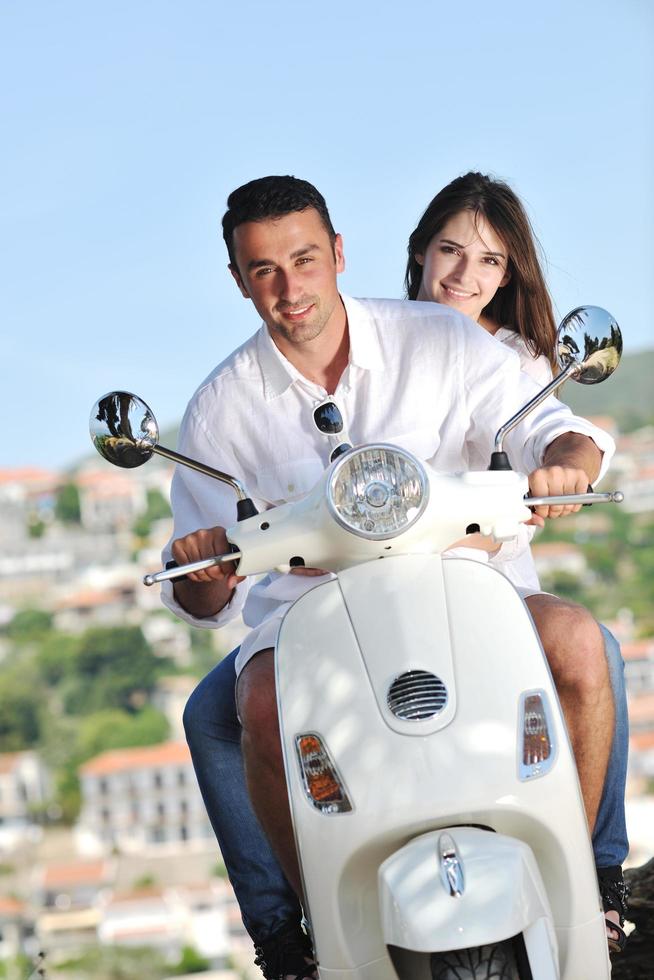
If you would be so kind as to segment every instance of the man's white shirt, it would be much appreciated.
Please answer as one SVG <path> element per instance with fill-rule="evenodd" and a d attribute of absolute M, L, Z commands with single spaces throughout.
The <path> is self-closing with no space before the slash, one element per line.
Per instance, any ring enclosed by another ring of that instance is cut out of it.
<path fill-rule="evenodd" d="M 399 445 L 443 473 L 487 468 L 497 429 L 540 389 L 521 369 L 519 358 L 465 316 L 441 304 L 388 300 L 358 300 L 343 296 L 348 322 L 350 345 L 349 362 L 332 397 L 343 417 L 346 429 L 338 436 L 326 436 L 317 429 L 313 419 L 314 408 L 329 396 L 325 389 L 303 377 L 277 349 L 265 325 L 212 372 L 192 397 L 180 428 L 178 451 L 235 476 L 245 484 L 259 511 L 303 497 L 318 481 L 337 442 L 346 441 L 354 445 L 382 441 Z M 290 602 L 325 579 L 273 573 L 253 585 L 248 579 L 239 585 L 230 603 L 216 616 L 196 620 L 176 603 L 171 583 L 163 583 L 162 600 L 179 617 L 196 626 L 217 628 L 241 613 L 252 630 L 242 645 L 241 666 L 250 655 L 274 642 L 281 614 Z M 544 450 L 558 436 L 570 430 L 590 436 L 603 453 L 602 476 L 615 449 L 610 436 L 550 397 L 506 437 L 504 445 L 514 469 L 527 473 L 541 466 Z M 185 467 L 177 467 L 172 483 L 173 533 L 163 557 L 169 559 L 171 541 L 201 528 L 236 524 L 236 496 L 230 488 Z M 504 557 L 516 557 L 510 542 Z M 496 565 L 502 570 L 502 551 Z"/>

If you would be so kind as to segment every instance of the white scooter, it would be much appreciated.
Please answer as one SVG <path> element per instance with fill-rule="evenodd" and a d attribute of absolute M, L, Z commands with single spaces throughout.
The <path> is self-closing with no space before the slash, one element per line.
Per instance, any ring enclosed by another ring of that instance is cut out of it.
<path fill-rule="evenodd" d="M 239 482 L 157 445 L 157 424 L 147 406 L 129 393 L 114 392 L 100 400 L 92 413 L 92 437 L 103 456 L 120 465 L 136 466 L 155 451 L 234 485 L 243 519 L 227 532 L 232 553 L 145 577 L 148 585 L 215 563 L 236 561 L 240 576 L 301 564 L 337 571 L 337 578 L 313 588 L 297 600 L 284 618 L 276 654 L 279 715 L 292 817 L 321 980 L 482 980 L 601 980 L 611 977 L 604 922 L 577 772 L 554 685 L 532 622 L 514 587 L 492 567 L 473 560 L 441 558 L 440 553 L 474 524 L 501 541 L 513 536 L 543 498 L 529 498 L 526 477 L 504 468 L 452 476 L 440 475 L 399 447 L 380 444 L 357 447 L 335 460 L 307 498 L 256 515 Z M 609 375 L 617 364 L 622 343 L 614 320 L 601 337 L 593 336 L 601 310 L 584 308 L 567 317 L 559 332 L 564 374 L 588 383 Z M 498 433 L 494 466 L 502 466 L 503 434 L 561 382 L 561 375 Z M 565 502 L 620 501 L 621 493 L 566 496 Z"/>

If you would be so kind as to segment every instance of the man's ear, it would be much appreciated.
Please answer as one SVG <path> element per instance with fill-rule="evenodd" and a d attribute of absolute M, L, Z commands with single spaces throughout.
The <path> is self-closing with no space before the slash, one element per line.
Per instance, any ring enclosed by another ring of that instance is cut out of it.
<path fill-rule="evenodd" d="M 343 240 L 340 233 L 335 236 L 333 248 L 336 266 L 336 272 L 341 274 L 345 269 L 345 259 L 343 247 Z"/>
<path fill-rule="evenodd" d="M 242 296 L 247 299 L 251 298 L 244 284 L 239 271 L 236 265 L 232 263 L 228 263 L 228 268 L 237 285 Z"/>

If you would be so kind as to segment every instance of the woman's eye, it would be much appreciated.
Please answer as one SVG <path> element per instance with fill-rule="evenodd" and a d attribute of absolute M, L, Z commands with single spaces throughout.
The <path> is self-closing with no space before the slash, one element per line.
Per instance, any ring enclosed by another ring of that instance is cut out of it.
<path fill-rule="evenodd" d="M 486 263 L 494 266 L 498 266 L 499 264 L 498 260 L 495 258 L 491 256 L 485 258 Z"/>
<path fill-rule="evenodd" d="M 457 250 L 452 246 L 447 245 L 443 245 L 442 247 L 441 245 L 441 251 L 446 254 L 456 254 Z"/>

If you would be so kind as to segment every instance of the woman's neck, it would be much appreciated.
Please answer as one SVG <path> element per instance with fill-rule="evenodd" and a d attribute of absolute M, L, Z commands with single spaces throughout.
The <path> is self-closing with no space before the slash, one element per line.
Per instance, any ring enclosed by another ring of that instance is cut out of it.
<path fill-rule="evenodd" d="M 491 319 L 481 314 L 478 320 L 479 325 L 491 335 L 495 335 L 498 330 L 500 329 L 500 325 Z"/>

